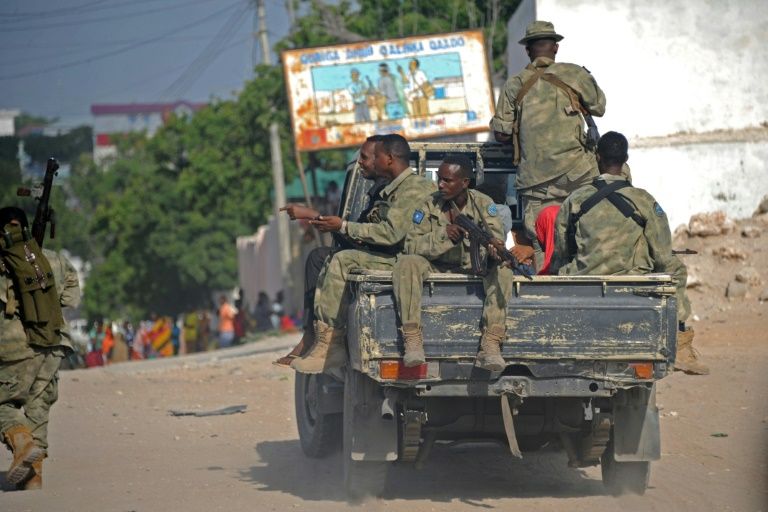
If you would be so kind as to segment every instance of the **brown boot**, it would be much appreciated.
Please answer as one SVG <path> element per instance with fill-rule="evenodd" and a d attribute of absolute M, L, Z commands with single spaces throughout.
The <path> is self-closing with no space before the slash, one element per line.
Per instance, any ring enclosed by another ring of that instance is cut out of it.
<path fill-rule="evenodd" d="M 343 366 L 346 361 L 346 352 L 344 347 L 345 331 L 342 329 L 337 329 L 316 319 L 315 324 L 315 342 L 312 348 L 305 356 L 293 360 L 291 367 L 299 373 L 316 374 L 329 370 Z"/>
<path fill-rule="evenodd" d="M 32 471 L 30 476 L 24 481 L 17 485 L 17 490 L 38 490 L 42 489 L 42 470 L 43 460 L 32 464 Z"/>
<path fill-rule="evenodd" d="M 485 328 L 481 339 L 480 348 L 476 358 L 476 366 L 487 370 L 496 372 L 504 370 L 506 364 L 501 354 L 501 344 L 505 337 L 505 326 L 493 325 Z"/>
<path fill-rule="evenodd" d="M 698 354 L 693 346 L 694 332 L 693 328 L 688 328 L 684 331 L 679 331 L 677 339 L 677 349 L 676 360 L 674 366 L 675 370 L 682 371 L 687 374 L 705 375 L 709 374 L 709 368 L 698 360 Z"/>
<path fill-rule="evenodd" d="M 405 352 L 403 360 L 403 364 L 407 367 L 414 367 L 425 363 L 425 355 L 423 345 L 423 337 L 420 325 L 413 323 L 408 324 L 404 324 L 400 330 L 403 336 Z"/>
<path fill-rule="evenodd" d="M 10 446 L 13 453 L 13 461 L 6 474 L 6 480 L 10 483 L 15 485 L 23 481 L 31 475 L 33 464 L 42 461 L 45 455 L 44 450 L 36 445 L 29 430 L 26 426 L 18 425 L 9 429 L 4 433 L 6 442 Z"/>

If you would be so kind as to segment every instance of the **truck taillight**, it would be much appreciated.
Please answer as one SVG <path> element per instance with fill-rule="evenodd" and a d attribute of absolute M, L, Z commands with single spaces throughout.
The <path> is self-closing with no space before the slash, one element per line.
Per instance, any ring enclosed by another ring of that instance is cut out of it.
<path fill-rule="evenodd" d="M 653 363 L 649 362 L 644 362 L 640 363 L 629 363 L 629 366 L 634 369 L 635 374 L 637 378 L 642 379 L 649 379 L 653 378 L 654 370 Z"/>
<path fill-rule="evenodd" d="M 439 373 L 439 367 L 438 363 L 427 363 L 412 367 L 406 367 L 401 360 L 381 360 L 379 363 L 379 377 L 383 380 L 418 380 L 437 377 Z"/>

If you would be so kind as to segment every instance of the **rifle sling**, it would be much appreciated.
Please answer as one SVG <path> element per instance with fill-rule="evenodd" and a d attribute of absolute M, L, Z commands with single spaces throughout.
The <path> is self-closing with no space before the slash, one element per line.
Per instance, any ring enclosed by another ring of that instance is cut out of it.
<path fill-rule="evenodd" d="M 557 87 L 565 92 L 569 98 L 572 111 L 581 113 L 584 117 L 588 125 L 595 125 L 590 112 L 583 105 L 580 96 L 575 90 L 552 73 L 547 73 L 545 68 L 536 68 L 533 75 L 529 79 L 524 82 L 515 99 L 517 110 L 513 127 L 512 139 L 513 147 L 513 165 L 519 165 L 520 159 L 519 125 L 522 108 L 522 101 L 525 96 L 539 79 L 542 79 Z M 526 69 L 533 69 L 531 63 Z"/>

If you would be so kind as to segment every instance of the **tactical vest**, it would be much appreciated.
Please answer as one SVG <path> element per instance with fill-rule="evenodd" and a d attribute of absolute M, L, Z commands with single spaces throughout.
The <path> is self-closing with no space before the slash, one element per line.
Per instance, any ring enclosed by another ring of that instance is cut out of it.
<path fill-rule="evenodd" d="M 5 315 L 12 315 L 18 310 L 30 345 L 53 346 L 59 343 L 60 331 L 63 327 L 64 323 L 51 265 L 36 242 L 30 235 L 28 229 L 9 224 L 5 226 L 0 234 L 0 272 L 7 274 L 13 282 L 13 286 L 8 288 L 5 300 Z"/>

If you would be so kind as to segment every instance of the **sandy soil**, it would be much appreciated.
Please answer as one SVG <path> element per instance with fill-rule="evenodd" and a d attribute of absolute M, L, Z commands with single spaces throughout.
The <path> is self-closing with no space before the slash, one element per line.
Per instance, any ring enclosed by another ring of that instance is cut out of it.
<path fill-rule="evenodd" d="M 158 363 L 128 363 L 103 369 L 62 372 L 60 400 L 51 413 L 51 456 L 46 462 L 45 489 L 37 492 L 0 492 L 0 511 L 124 511 L 307 510 L 330 511 L 361 507 L 347 502 L 341 488 L 341 461 L 338 454 L 322 460 L 306 459 L 299 448 L 293 410 L 293 373 L 270 365 L 274 356 L 296 341 L 296 335 L 264 342 L 265 353 L 210 360 L 189 357 Z M 691 292 L 696 316 L 696 342 L 713 373 L 699 378 L 676 373 L 660 382 L 658 400 L 662 410 L 662 459 L 652 465 L 650 488 L 645 496 L 607 497 L 600 481 L 599 468 L 569 470 L 563 453 L 542 452 L 514 461 L 502 446 L 482 445 L 437 448 L 423 470 L 395 467 L 383 499 L 371 500 L 361 505 L 370 510 L 415 511 L 488 509 L 593 511 L 597 510 L 768 511 L 768 303 L 757 299 L 765 285 L 754 285 L 745 299 L 725 300 L 724 287 L 745 264 L 757 268 L 767 282 L 768 233 L 747 240 L 736 232 L 727 236 L 682 241 L 702 254 L 685 258 L 706 283 Z M 171 417 L 168 409 L 208 409 L 237 404 L 248 405 L 245 414 L 213 417 Z M 737 247 L 749 254 L 747 260 L 729 260 L 710 253 L 720 245 Z M 0 468 L 8 467 L 11 454 L 1 451 Z"/>

